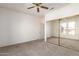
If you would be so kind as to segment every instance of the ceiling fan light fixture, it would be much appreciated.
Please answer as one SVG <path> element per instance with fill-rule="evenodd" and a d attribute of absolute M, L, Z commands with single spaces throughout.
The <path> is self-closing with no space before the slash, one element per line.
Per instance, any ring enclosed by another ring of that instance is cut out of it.
<path fill-rule="evenodd" d="M 32 3 L 34 6 L 27 8 L 28 9 L 35 8 L 36 7 L 38 13 L 40 10 L 40 8 L 46 9 L 50 9 L 47 7 L 42 5 L 42 3 Z"/>

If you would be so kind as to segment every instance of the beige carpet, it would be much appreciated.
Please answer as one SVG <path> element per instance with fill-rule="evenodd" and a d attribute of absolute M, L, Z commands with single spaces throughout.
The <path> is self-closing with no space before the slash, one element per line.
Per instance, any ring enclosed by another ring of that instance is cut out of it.
<path fill-rule="evenodd" d="M 36 40 L 38 41 L 34 41 L 26 43 L 19 44 L 17 45 L 9 46 L 1 48 L 0 49 L 0 55 L 5 56 L 3 55 L 10 56 L 79 56 L 79 52 L 75 51 L 76 50 L 69 49 L 59 46 L 48 43 L 46 43 L 42 40 Z"/>

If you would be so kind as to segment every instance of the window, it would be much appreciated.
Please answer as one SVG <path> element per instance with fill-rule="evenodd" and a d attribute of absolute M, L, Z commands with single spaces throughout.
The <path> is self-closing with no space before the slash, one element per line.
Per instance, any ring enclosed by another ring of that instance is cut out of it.
<path fill-rule="evenodd" d="M 64 34 L 74 35 L 75 33 L 75 22 L 73 21 L 71 22 L 64 22 L 60 24 L 61 28 L 61 33 Z"/>
<path fill-rule="evenodd" d="M 73 35 L 75 34 L 75 22 L 69 22 L 68 27 L 69 31 L 68 34 Z"/>

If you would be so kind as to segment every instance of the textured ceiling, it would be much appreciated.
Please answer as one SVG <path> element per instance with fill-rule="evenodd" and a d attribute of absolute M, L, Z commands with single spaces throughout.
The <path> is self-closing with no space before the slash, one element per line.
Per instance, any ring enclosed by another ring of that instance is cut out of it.
<path fill-rule="evenodd" d="M 40 12 L 38 13 L 36 9 L 37 8 L 30 9 L 28 10 L 27 8 L 32 6 L 32 4 L 30 3 L 0 3 L 0 7 L 6 8 L 18 11 L 30 14 L 38 16 L 43 16 L 48 12 L 49 12 L 51 8 L 55 8 L 52 10 L 56 10 L 57 9 L 65 6 L 69 4 L 67 3 L 43 3 L 42 5 L 49 7 L 49 9 L 48 10 L 40 8 Z"/>

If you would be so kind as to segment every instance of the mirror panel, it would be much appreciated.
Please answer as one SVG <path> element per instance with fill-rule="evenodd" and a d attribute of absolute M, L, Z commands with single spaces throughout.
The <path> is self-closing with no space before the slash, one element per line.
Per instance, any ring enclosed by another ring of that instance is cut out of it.
<path fill-rule="evenodd" d="M 59 33 L 59 21 L 57 20 L 52 20 L 54 21 L 47 22 L 46 26 L 47 24 L 47 30 L 46 28 L 47 32 L 47 42 L 51 43 L 56 44 L 58 45 Z"/>
<path fill-rule="evenodd" d="M 60 42 L 61 46 L 62 46 L 73 49 L 78 50 L 79 50 L 79 16 L 75 16 L 73 17 L 67 18 L 60 20 L 60 39 L 61 37 Z"/>

